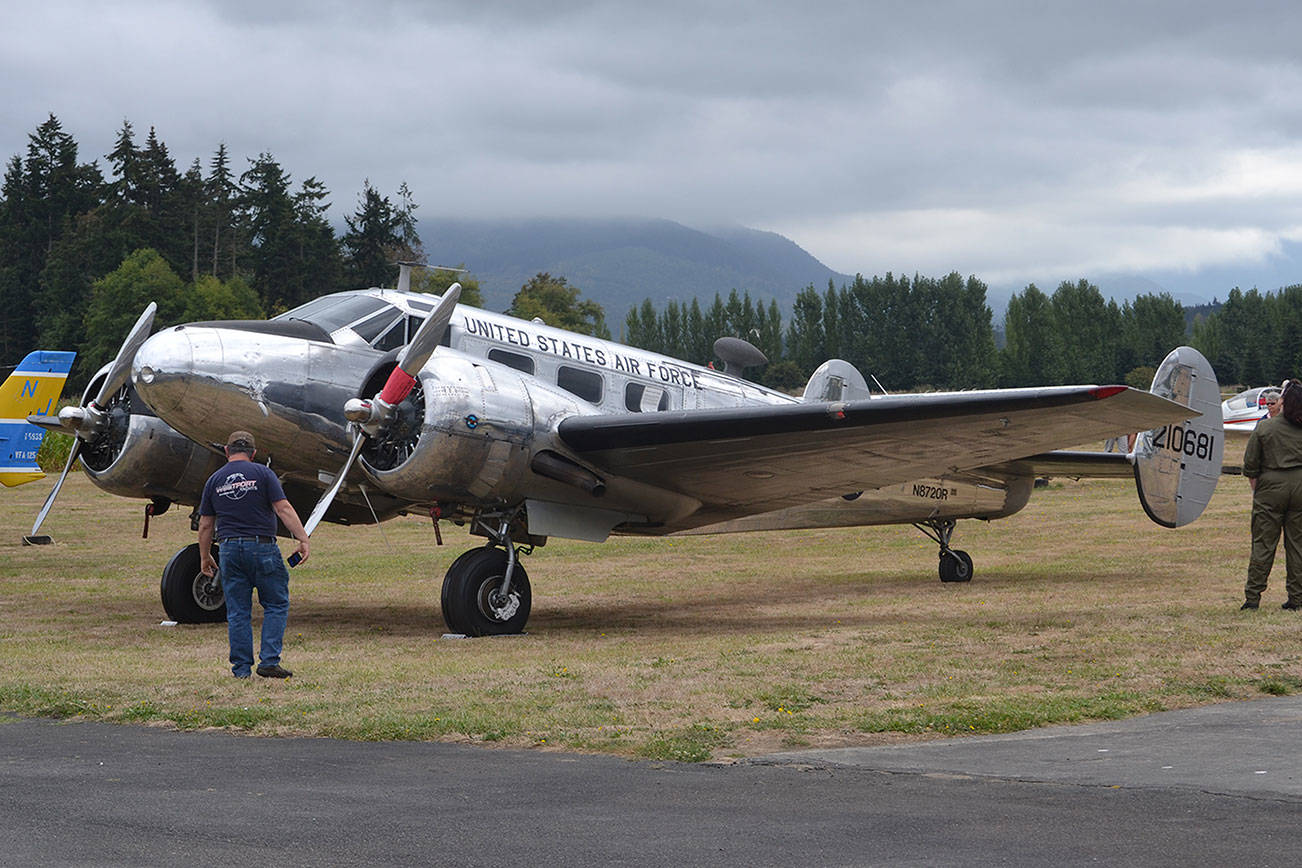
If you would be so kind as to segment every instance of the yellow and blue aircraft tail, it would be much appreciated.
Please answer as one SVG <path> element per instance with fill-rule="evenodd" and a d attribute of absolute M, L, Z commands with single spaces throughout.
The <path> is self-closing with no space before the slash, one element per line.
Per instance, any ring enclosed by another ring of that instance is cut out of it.
<path fill-rule="evenodd" d="M 18 364 L 0 387 L 0 484 L 10 487 L 41 479 L 45 475 L 37 465 L 36 456 L 46 432 L 41 428 L 26 421 L 26 416 L 57 414 L 57 404 L 75 357 L 75 352 L 51 351 L 32 351 Z"/>

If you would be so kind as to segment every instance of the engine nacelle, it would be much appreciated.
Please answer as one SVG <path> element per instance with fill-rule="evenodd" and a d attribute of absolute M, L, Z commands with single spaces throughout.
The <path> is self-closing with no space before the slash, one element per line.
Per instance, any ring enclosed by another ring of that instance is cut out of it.
<path fill-rule="evenodd" d="M 453 353 L 440 354 L 435 363 L 425 368 L 411 394 L 396 409 L 396 418 L 362 450 L 361 465 L 372 481 L 384 491 L 409 500 L 431 500 L 482 505 L 515 502 L 527 495 L 539 479 L 529 469 L 534 451 L 550 445 L 550 434 L 559 418 L 583 412 L 580 403 L 559 390 L 553 390 L 502 365 L 485 364 Z M 388 372 L 379 368 L 365 386 L 362 394 L 374 394 Z"/>
<path fill-rule="evenodd" d="M 131 386 L 126 385 L 108 401 L 106 424 L 93 439 L 83 444 L 80 457 L 84 470 L 95 485 L 118 496 L 151 499 L 161 499 L 191 505 L 198 504 L 206 479 L 226 461 L 223 457 L 189 440 L 150 412 Z M 82 399 L 83 407 L 96 394 L 107 372 L 107 365 L 91 381 Z"/>

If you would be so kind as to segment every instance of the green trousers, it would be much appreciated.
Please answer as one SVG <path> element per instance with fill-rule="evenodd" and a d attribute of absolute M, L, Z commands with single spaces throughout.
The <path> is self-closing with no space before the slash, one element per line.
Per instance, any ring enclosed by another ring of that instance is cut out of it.
<path fill-rule="evenodd" d="M 1251 521 L 1252 545 L 1245 591 L 1246 602 L 1257 603 L 1266 588 L 1281 532 L 1284 538 L 1286 561 L 1286 590 L 1289 601 L 1302 605 L 1302 469 L 1264 471 L 1258 479 L 1254 494 Z"/>

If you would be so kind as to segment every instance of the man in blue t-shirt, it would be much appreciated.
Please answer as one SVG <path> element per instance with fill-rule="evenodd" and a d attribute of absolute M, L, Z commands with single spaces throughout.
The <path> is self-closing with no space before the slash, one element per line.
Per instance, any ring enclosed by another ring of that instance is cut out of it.
<path fill-rule="evenodd" d="M 199 542 L 202 574 L 212 577 L 219 569 L 211 553 L 214 536 L 219 544 L 221 581 L 226 601 L 231 670 L 236 678 L 249 678 L 253 663 L 251 619 L 253 589 L 257 590 L 259 603 L 264 609 L 257 675 L 270 678 L 289 678 L 293 673 L 279 665 L 289 605 L 289 575 L 276 543 L 277 517 L 298 541 L 297 553 L 304 562 L 309 556 L 308 536 L 293 506 L 287 500 L 278 477 L 267 466 L 252 462 L 256 450 L 252 433 L 237 430 L 230 435 L 225 450 L 229 462 L 213 474 L 205 484 L 199 509 Z"/>

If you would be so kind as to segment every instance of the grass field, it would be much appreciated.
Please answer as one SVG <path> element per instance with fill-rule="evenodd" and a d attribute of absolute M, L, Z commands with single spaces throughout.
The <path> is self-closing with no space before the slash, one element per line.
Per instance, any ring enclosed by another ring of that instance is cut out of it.
<path fill-rule="evenodd" d="M 911 528 L 892 527 L 665 540 L 616 539 L 601 545 L 555 540 L 525 560 L 535 593 L 527 636 L 446 641 L 437 602 L 446 565 L 478 540 L 445 528 L 446 547 L 436 548 L 428 521 L 401 518 L 378 529 L 323 526 L 314 538 L 313 559 L 294 573 L 284 661 L 297 675 L 286 682 L 229 678 L 224 625 L 163 627 L 158 587 L 162 566 L 175 550 L 195 539 L 183 510 L 153 519 L 149 540 L 140 539 L 144 504 L 105 495 L 74 473 L 45 529 L 57 540 L 49 547 L 20 546 L 50 481 L 0 492 L 0 708 L 18 713 L 195 728 L 218 727 L 252 734 L 467 741 L 696 761 L 808 746 L 853 745 L 1122 717 L 1158 710 L 1302 690 L 1302 618 L 1282 610 L 1283 556 L 1260 612 L 1239 613 L 1247 555 L 1250 496 L 1243 478 L 1225 477 L 1203 520 L 1183 530 L 1158 529 L 1145 518 L 1130 482 L 1054 482 L 1017 515 L 994 523 L 962 522 L 954 540 L 976 560 L 972 584 L 943 586 L 937 579 L 935 545 Z"/>

